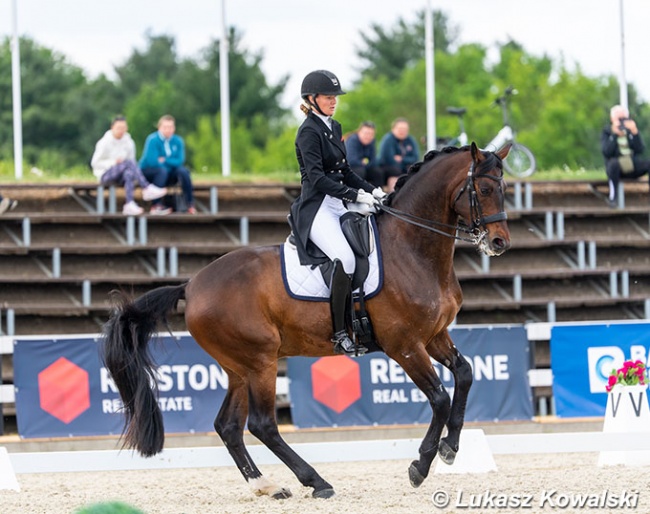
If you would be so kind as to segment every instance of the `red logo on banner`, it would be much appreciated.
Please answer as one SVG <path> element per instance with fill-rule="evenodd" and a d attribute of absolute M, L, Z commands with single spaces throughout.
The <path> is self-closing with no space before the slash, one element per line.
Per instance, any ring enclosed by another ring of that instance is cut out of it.
<path fill-rule="evenodd" d="M 63 357 L 61 357 L 38 374 L 38 381 L 40 404 L 42 409 L 66 424 L 72 421 L 90 407 L 90 392 L 88 372 Z"/>
<path fill-rule="evenodd" d="M 336 412 L 340 413 L 361 398 L 361 385 L 359 365 L 349 357 L 343 356 L 325 357 L 320 359 L 311 366 L 313 398 Z"/>

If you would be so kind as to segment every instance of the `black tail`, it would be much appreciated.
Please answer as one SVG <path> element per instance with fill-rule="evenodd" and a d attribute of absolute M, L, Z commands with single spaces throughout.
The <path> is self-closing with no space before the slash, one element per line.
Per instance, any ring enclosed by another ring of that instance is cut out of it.
<path fill-rule="evenodd" d="M 168 286 L 157 288 L 132 301 L 120 292 L 117 296 L 117 304 L 103 330 L 102 358 L 118 389 L 125 409 L 124 447 L 135 448 L 142 456 L 149 457 L 162 451 L 164 442 L 164 432 L 162 415 L 157 400 L 157 392 L 155 374 L 155 367 L 147 343 L 161 325 L 169 329 L 167 315 L 185 295 L 186 283 L 178 286 Z"/>

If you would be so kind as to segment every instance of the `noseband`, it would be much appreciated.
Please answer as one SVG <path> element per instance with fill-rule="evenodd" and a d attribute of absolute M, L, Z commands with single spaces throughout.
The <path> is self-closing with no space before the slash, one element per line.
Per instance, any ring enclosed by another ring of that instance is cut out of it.
<path fill-rule="evenodd" d="M 376 205 L 380 210 L 410 224 L 444 236 L 478 245 L 485 237 L 487 224 L 507 220 L 507 214 L 505 210 L 489 216 L 483 216 L 475 185 L 475 178 L 488 178 L 500 184 L 503 179 L 503 175 L 496 177 L 486 174 L 475 174 L 475 165 L 473 161 L 468 171 L 466 182 L 458 192 L 453 203 L 453 208 L 466 190 L 469 196 L 470 216 L 472 218 L 469 226 L 461 225 L 451 225 L 428 219 L 422 218 L 406 212 L 381 204 Z M 454 229 L 455 232 L 463 232 L 470 237 L 464 237 L 455 235 L 436 228 L 432 225 L 440 227 Z"/>

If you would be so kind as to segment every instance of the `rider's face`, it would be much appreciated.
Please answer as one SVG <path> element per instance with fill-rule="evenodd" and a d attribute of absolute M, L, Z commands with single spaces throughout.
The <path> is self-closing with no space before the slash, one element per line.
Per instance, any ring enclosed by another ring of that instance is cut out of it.
<path fill-rule="evenodd" d="M 317 95 L 315 101 L 318 106 L 324 115 L 329 116 L 333 116 L 336 108 L 337 100 L 337 95 Z"/>

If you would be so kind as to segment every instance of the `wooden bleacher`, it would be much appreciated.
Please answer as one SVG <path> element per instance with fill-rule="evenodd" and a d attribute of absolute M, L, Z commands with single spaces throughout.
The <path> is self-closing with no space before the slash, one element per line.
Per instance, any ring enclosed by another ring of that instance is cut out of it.
<path fill-rule="evenodd" d="M 158 285 L 183 282 L 216 257 L 243 246 L 281 243 L 289 233 L 286 218 L 290 203 L 300 189 L 297 184 L 232 185 L 196 184 L 197 216 L 183 215 L 126 217 L 118 212 L 123 200 L 120 190 L 101 189 L 94 183 L 77 184 L 3 184 L 3 193 L 19 199 L 19 208 L 0 217 L 0 335 L 11 329 L 18 334 L 97 331 L 110 309 L 108 291 L 119 287 L 139 293 Z M 624 208 L 609 209 L 600 190 L 605 183 L 572 181 L 568 182 L 510 182 L 506 200 L 513 247 L 500 258 L 483 258 L 469 243 L 457 243 L 455 263 L 466 301 L 456 321 L 460 324 L 567 320 L 572 319 L 626 319 L 650 316 L 650 213 L 647 183 L 625 183 Z"/>

